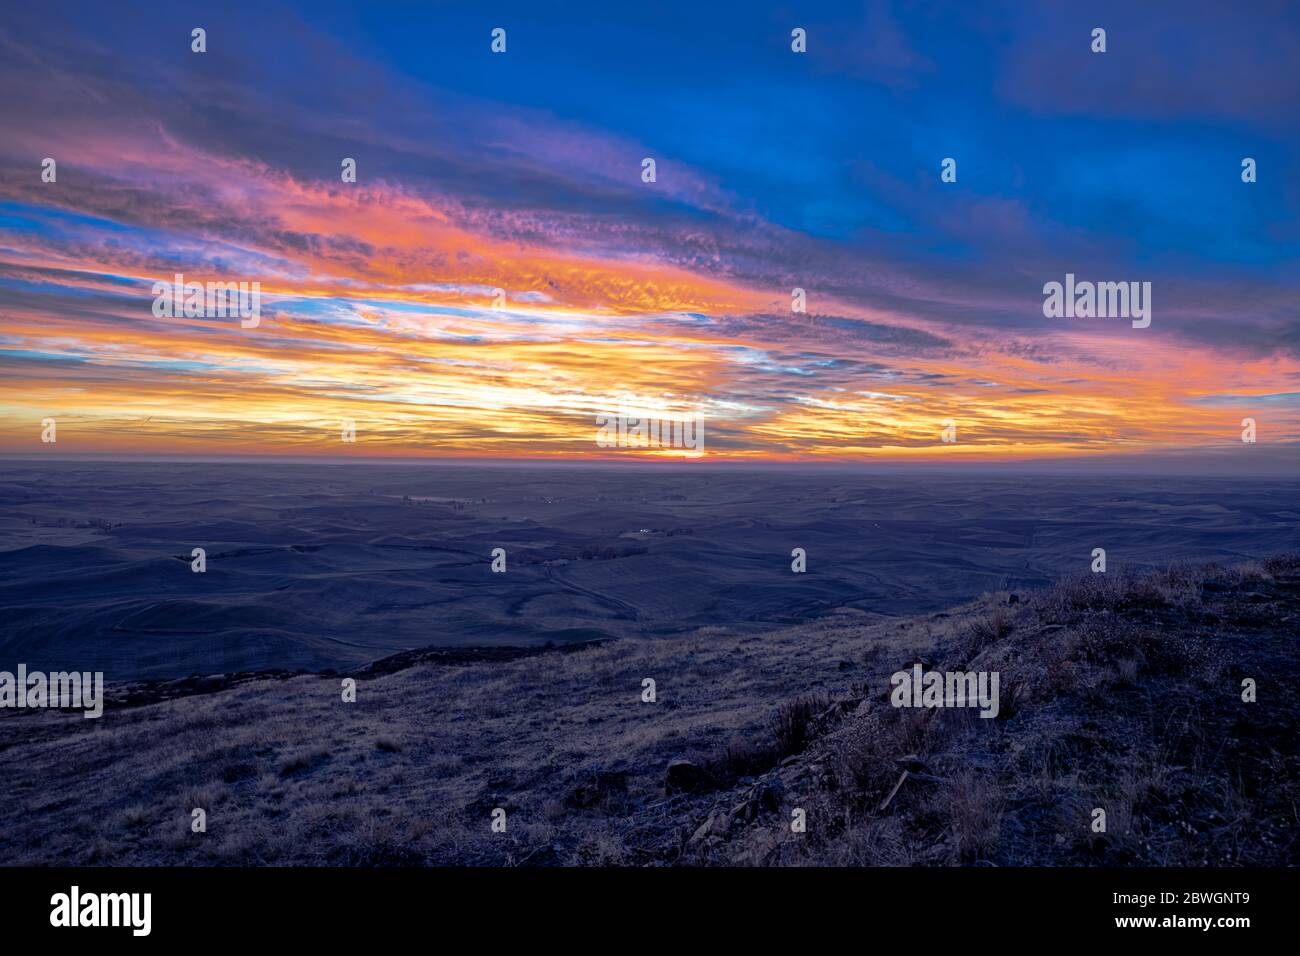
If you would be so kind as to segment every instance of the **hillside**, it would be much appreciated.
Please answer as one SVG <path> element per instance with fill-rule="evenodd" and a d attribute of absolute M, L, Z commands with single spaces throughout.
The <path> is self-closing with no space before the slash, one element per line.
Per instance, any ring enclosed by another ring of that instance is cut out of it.
<path fill-rule="evenodd" d="M 846 609 L 818 622 L 756 635 L 710 627 L 680 638 L 617 641 L 571 651 L 410 654 L 357 672 L 357 702 L 342 702 L 340 674 L 225 675 L 198 681 L 117 685 L 101 720 L 48 711 L 0 711 L 0 858 L 10 864 L 471 864 L 1260 865 L 1298 863 L 1296 735 L 1300 665 L 1300 556 L 1234 567 L 1174 567 L 1162 573 L 1086 575 L 1034 593 L 997 593 L 946 612 L 900 620 Z M 918 662 L 926 669 L 996 671 L 1000 676 L 999 716 L 981 720 L 976 710 L 891 707 L 889 676 Z M 191 833 L 191 810 L 207 812 L 207 833 Z M 1243 678 L 1257 681 L 1258 702 L 1241 701 Z M 506 832 L 490 832 L 492 809 L 506 810 Z M 1093 808 L 1107 810 L 1107 832 L 1091 830 Z M 790 831 L 795 808 L 805 811 L 807 832 Z M 642 702 L 644 679 L 655 681 L 656 701 Z"/>

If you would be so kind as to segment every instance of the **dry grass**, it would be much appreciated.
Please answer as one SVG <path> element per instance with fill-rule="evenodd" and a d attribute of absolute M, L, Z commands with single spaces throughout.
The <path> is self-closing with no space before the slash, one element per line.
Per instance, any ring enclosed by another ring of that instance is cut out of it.
<path fill-rule="evenodd" d="M 1297 704 L 1293 698 L 1265 709 L 1239 700 L 1240 674 L 1267 674 L 1275 687 L 1295 680 L 1299 671 L 1300 565 L 1291 557 L 1232 568 L 1174 566 L 1148 575 L 1127 572 L 1071 578 L 1014 610 L 994 606 L 949 640 L 940 670 L 970 663 L 1002 674 L 1002 708 L 998 719 L 984 722 L 969 711 L 886 708 L 882 692 L 864 718 L 846 722 L 810 747 L 811 760 L 827 759 L 833 770 L 831 783 L 819 787 L 816 801 L 824 827 L 783 847 L 782 860 L 827 863 L 1198 865 L 1208 863 L 1295 863 L 1297 856 L 1294 822 L 1296 760 L 1289 742 L 1296 730 Z M 1094 808 L 1106 810 L 1107 830 L 1096 834 L 1090 826 Z M 901 766 L 916 769 L 899 784 Z"/>
<path fill-rule="evenodd" d="M 783 757 L 801 752 L 808 742 L 810 728 L 813 720 L 829 707 L 830 699 L 825 693 L 814 693 L 797 697 L 780 705 L 773 721 L 773 732 L 778 756 Z"/>
<path fill-rule="evenodd" d="M 837 666 L 879 643 L 892 643 L 912 653 L 931 639 L 922 629 L 899 637 L 894 623 L 847 612 L 816 624 L 760 635 L 719 635 L 616 644 L 572 654 L 456 666 L 422 665 L 360 682 L 357 703 L 342 704 L 338 679 L 308 675 L 240 684 L 228 690 L 131 708 L 109 707 L 98 722 L 46 710 L 17 719 L 0 714 L 0 769 L 7 790 L 0 804 L 0 849 L 11 862 L 85 863 L 89 845 L 99 837 L 97 862 L 133 864 L 479 862 L 573 863 L 588 859 L 639 863 L 677 843 L 677 834 L 658 825 L 619 854 L 610 852 L 611 833 L 626 836 L 636 814 L 663 801 L 663 769 L 675 757 L 723 761 L 722 785 L 772 768 L 779 758 L 772 717 L 793 686 L 811 695 L 844 692 L 867 672 L 864 664 L 843 672 Z M 587 806 L 568 806 L 565 796 L 604 774 L 625 774 L 626 794 L 603 792 Z M 488 813 L 498 805 L 510 811 L 506 834 L 491 834 Z M 189 833 L 190 810 L 208 810 L 208 834 Z M 648 675 L 658 680 L 658 703 L 641 703 L 641 680 Z"/>
<path fill-rule="evenodd" d="M 338 678 L 304 675 L 132 708 L 110 706 L 98 722 L 49 711 L 0 718 L 0 852 L 11 863 L 411 865 L 431 863 L 528 865 L 684 863 L 910 865 L 1295 863 L 1297 786 L 1295 698 L 1284 691 L 1297 680 L 1300 560 L 1285 556 L 1232 569 L 1172 567 L 1147 576 L 1118 571 L 1076 578 L 1010 606 L 1002 594 L 938 615 L 896 622 L 847 612 L 818 623 L 756 636 L 720 632 L 494 663 L 416 666 L 360 682 L 356 704 L 341 703 Z M 888 675 L 920 659 L 930 668 L 996 670 L 1001 674 L 1000 717 L 985 721 L 969 710 L 916 710 L 889 706 Z M 715 787 L 704 793 L 665 795 L 663 770 L 678 756 L 696 760 Z M 1239 684 L 1247 675 L 1260 682 L 1260 703 L 1242 705 Z M 491 834 L 488 816 L 496 806 L 507 810 L 507 833 Z M 208 811 L 208 833 L 190 833 L 190 810 Z M 788 825 L 795 807 L 807 814 L 808 831 L 795 835 Z M 641 703 L 641 680 L 656 679 L 658 702 Z M 1092 834 L 1090 813 L 1107 810 L 1107 833 Z"/>

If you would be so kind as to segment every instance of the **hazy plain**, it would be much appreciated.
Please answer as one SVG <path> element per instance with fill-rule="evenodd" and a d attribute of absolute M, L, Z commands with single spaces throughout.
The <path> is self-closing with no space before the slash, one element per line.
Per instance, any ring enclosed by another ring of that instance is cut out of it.
<path fill-rule="evenodd" d="M 616 638 L 645 640 L 708 631 L 759 632 L 823 617 L 843 608 L 892 618 L 950 607 L 987 593 L 1040 586 L 1087 567 L 1093 548 L 1104 547 L 1112 566 L 1162 567 L 1175 560 L 1234 561 L 1293 548 L 1300 511 L 1300 481 L 1122 476 L 874 474 L 869 471 L 720 468 L 318 463 L 98 462 L 0 463 L 0 665 L 105 671 L 108 681 L 269 668 L 304 670 L 351 667 L 406 649 L 428 646 L 534 645 Z M 807 574 L 791 572 L 793 548 L 807 550 Z M 206 550 L 207 572 L 190 571 L 193 548 Z M 490 570 L 494 548 L 506 549 L 507 572 Z"/>

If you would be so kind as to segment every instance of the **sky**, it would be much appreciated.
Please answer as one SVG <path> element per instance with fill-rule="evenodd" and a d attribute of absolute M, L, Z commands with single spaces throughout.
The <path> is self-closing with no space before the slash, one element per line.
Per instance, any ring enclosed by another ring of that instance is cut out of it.
<path fill-rule="evenodd" d="M 1300 433 L 1300 7 L 1287 2 L 1183 3 L 563 3 L 417 3 L 5 4 L 0 31 L 0 453 L 474 456 L 497 458 L 697 458 L 682 448 L 600 448 L 596 415 L 702 416 L 705 458 L 759 461 L 996 460 L 1246 450 L 1241 422 L 1254 418 L 1258 446 L 1295 447 Z M 1151 326 L 1136 329 L 1126 317 L 1045 317 L 1044 284 L 1077 281 L 1150 283 Z M 260 319 L 155 314 L 156 282 L 259 282 Z M 1256 182 L 1242 182 L 1243 158 L 1255 159 Z M 206 30 L 206 52 L 193 52 L 193 28 Z M 1092 52 L 1096 27 L 1106 29 L 1106 52 Z M 356 182 L 343 182 L 343 159 L 355 159 Z M 791 50 L 794 29 L 805 31 L 806 53 Z M 343 422 L 355 422 L 356 443 L 341 441 Z M 505 30 L 505 52 L 491 50 L 495 28 Z M 52 418 L 58 442 L 41 442 Z"/>

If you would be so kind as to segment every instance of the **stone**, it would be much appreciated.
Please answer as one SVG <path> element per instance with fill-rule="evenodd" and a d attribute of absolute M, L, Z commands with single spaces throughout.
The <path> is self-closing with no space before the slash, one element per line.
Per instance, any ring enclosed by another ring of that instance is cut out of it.
<path fill-rule="evenodd" d="M 701 793 L 709 790 L 712 782 L 709 773 L 693 762 L 680 757 L 669 762 L 665 775 L 665 793 Z"/>

